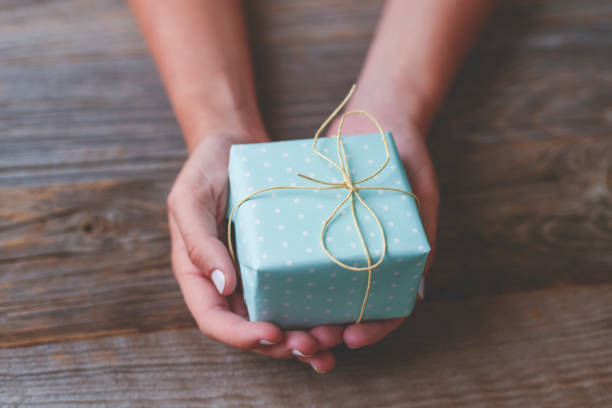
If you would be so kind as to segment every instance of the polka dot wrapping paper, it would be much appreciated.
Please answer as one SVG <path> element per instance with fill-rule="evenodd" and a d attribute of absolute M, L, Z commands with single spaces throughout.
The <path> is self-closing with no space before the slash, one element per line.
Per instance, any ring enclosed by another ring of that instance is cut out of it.
<path fill-rule="evenodd" d="M 304 328 L 324 324 L 353 323 L 358 317 L 367 288 L 368 272 L 347 270 L 332 262 L 321 247 L 321 229 L 325 220 L 348 193 L 346 189 L 331 190 L 275 190 L 258 194 L 240 206 L 233 218 L 235 244 L 246 306 L 251 320 L 273 322 L 284 328 Z M 417 204 L 412 197 L 398 192 L 375 190 L 360 190 L 359 194 L 377 215 L 384 229 L 387 245 L 385 259 L 373 272 L 371 291 L 368 297 L 363 320 L 371 320 L 406 316 L 411 313 L 421 282 L 424 265 L 430 249 L 419 215 Z M 343 182 L 342 174 L 334 166 L 312 152 L 312 139 L 233 145 L 230 152 L 229 175 L 230 188 L 228 212 L 247 195 L 262 188 L 277 186 L 323 186 L 317 183 L 298 177 L 297 173 L 334 183 Z M 362 267 L 368 264 L 353 221 L 348 201 L 329 224 L 325 236 L 325 243 L 329 251 L 344 264 Z M 342 136 L 352 179 L 356 180 L 370 175 L 382 165 L 386 156 L 380 134 Z M 361 186 L 391 187 L 411 191 L 409 182 L 390 133 L 386 133 L 391 155 L 388 165 L 374 178 L 365 182 Z M 373 263 L 380 259 L 383 241 L 377 225 L 371 214 L 356 200 L 354 208 Z M 316 148 L 337 162 L 337 143 L 335 138 L 320 138 Z"/>

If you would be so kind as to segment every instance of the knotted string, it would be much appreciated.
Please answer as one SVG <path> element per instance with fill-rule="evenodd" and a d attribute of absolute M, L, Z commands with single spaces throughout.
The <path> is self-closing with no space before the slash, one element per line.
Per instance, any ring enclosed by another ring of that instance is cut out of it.
<path fill-rule="evenodd" d="M 350 111 L 342 114 L 335 136 L 338 144 L 338 163 L 316 149 L 318 140 L 322 132 L 344 107 L 354 92 L 355 85 L 353 85 L 348 94 L 340 104 L 321 125 L 315 134 L 312 147 L 314 153 L 334 166 L 342 175 L 344 180 L 340 183 L 321 180 L 298 173 L 298 176 L 324 186 L 275 186 L 260 189 L 251 193 L 246 196 L 234 206 L 228 218 L 228 246 L 230 254 L 233 260 L 237 264 L 235 253 L 231 238 L 232 220 L 234 214 L 241 205 L 255 196 L 270 191 L 283 189 L 292 190 L 326 190 L 347 189 L 347 194 L 334 209 L 324 222 L 321 230 L 320 241 L 323 250 L 329 258 L 341 268 L 352 271 L 368 271 L 368 276 L 367 286 L 356 325 L 360 323 L 363 317 L 372 284 L 372 271 L 382 263 L 386 254 L 387 243 L 384 230 L 380 221 L 375 213 L 359 194 L 360 190 L 385 190 L 398 192 L 414 197 L 420 212 L 420 203 L 418 197 L 409 191 L 389 187 L 359 186 L 363 183 L 374 178 L 384 170 L 390 160 L 390 150 L 384 132 L 376 119 L 366 111 L 360 110 Z M 383 141 L 386 157 L 384 163 L 372 174 L 356 181 L 352 180 L 343 141 L 339 136 L 346 117 L 357 114 L 365 115 L 376 127 Z M 367 261 L 367 266 L 361 267 L 347 265 L 336 258 L 327 248 L 325 242 L 325 236 L 328 225 L 347 201 L 350 201 L 352 218 Z M 360 227 L 355 210 L 355 199 L 357 199 L 376 221 L 382 241 L 382 249 L 380 258 L 374 264 Z"/>

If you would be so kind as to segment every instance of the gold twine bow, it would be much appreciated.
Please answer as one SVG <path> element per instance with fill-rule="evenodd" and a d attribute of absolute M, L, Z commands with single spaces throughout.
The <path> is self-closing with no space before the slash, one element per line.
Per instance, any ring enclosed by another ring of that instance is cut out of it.
<path fill-rule="evenodd" d="M 237 263 L 231 238 L 232 218 L 237 209 L 244 203 L 255 196 L 268 191 L 284 189 L 293 190 L 324 190 L 347 189 L 348 193 L 340 202 L 325 221 L 321 231 L 320 242 L 323 250 L 332 261 L 344 269 L 352 271 L 368 271 L 367 287 L 356 324 L 360 323 L 364 313 L 372 282 L 372 271 L 382 263 L 385 257 L 387 244 L 384 230 L 380 221 L 375 213 L 359 194 L 359 190 L 385 190 L 399 192 L 414 197 L 420 212 L 420 203 L 418 197 L 409 191 L 388 187 L 360 186 L 360 184 L 374 178 L 385 169 L 390 159 L 390 150 L 384 132 L 376 119 L 367 112 L 362 110 L 350 111 L 342 114 L 336 134 L 338 149 L 338 163 L 317 150 L 316 146 L 319 136 L 328 125 L 344 107 L 354 92 L 355 85 L 353 85 L 348 94 L 340 104 L 321 125 L 314 136 L 312 149 L 315 154 L 327 161 L 339 170 L 343 177 L 343 182 L 339 183 L 321 180 L 298 173 L 297 176 L 325 186 L 278 186 L 263 188 L 249 194 L 235 205 L 230 213 L 228 220 L 228 246 L 232 259 Z M 341 130 L 346 117 L 358 114 L 363 114 L 375 125 L 381 137 L 385 148 L 386 158 L 383 164 L 371 175 L 355 181 L 351 179 L 349 167 L 343 142 L 340 137 Z M 352 217 L 367 260 L 367 266 L 363 267 L 349 266 L 339 260 L 330 253 L 325 244 L 325 233 L 330 222 L 349 199 L 350 202 Z M 355 212 L 355 198 L 363 205 L 372 216 L 376 222 L 382 238 L 382 249 L 380 258 L 373 264 Z"/>

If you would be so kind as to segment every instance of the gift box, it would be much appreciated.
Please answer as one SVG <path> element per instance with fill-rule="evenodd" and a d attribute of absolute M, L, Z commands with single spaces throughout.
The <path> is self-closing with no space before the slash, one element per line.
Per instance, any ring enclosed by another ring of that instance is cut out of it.
<path fill-rule="evenodd" d="M 357 198 L 354 205 L 355 213 L 364 243 L 360 240 L 349 200 L 341 206 L 329 222 L 323 235 L 322 230 L 326 220 L 350 191 L 342 188 L 324 189 L 329 186 L 297 176 L 302 175 L 331 183 L 343 183 L 344 175 L 337 167 L 313 152 L 313 139 L 233 145 L 230 152 L 228 214 L 238 204 L 232 216 L 236 260 L 239 267 L 245 301 L 251 321 L 270 321 L 284 328 L 300 328 L 326 324 L 355 323 L 363 309 L 363 320 L 385 319 L 410 315 L 421 283 L 423 269 L 430 249 L 414 198 L 401 192 L 378 189 L 359 189 L 359 197 L 372 209 L 372 214 Z M 358 180 L 371 175 L 379 169 L 388 155 L 380 133 L 341 137 L 351 179 Z M 390 133 L 384 133 L 390 159 L 384 169 L 371 179 L 360 183 L 359 187 L 384 187 L 412 191 Z M 374 264 L 380 258 L 384 249 L 378 222 L 384 231 L 386 249 L 382 263 L 372 270 L 370 290 L 368 294 L 368 271 L 350 271 L 331 260 L 330 254 L 344 264 L 359 268 L 368 268 L 364 242 Z M 338 163 L 338 143 L 336 138 L 318 138 L 316 150 Z M 244 198 L 259 190 L 278 186 L 293 187 L 308 187 L 312 189 L 272 189 L 260 192 L 241 203 Z"/>

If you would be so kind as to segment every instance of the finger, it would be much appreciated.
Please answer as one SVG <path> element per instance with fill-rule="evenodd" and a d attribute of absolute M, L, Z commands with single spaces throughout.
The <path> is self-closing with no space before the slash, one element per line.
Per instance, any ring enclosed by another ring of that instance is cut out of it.
<path fill-rule="evenodd" d="M 348 326 L 344 331 L 343 335 L 343 339 L 349 348 L 358 348 L 376 343 L 398 327 L 404 321 L 404 317 L 384 320 L 367 322 Z"/>
<path fill-rule="evenodd" d="M 234 293 L 229 296 L 229 300 L 230 308 L 233 312 L 247 319 L 248 319 L 248 311 L 245 304 L 242 294 Z"/>
<path fill-rule="evenodd" d="M 281 330 L 273 324 L 268 322 L 250 322 L 243 317 L 229 310 L 227 300 L 219 294 L 211 282 L 203 276 L 201 272 L 191 262 L 185 250 L 178 228 L 175 223 L 171 220 L 170 227 L 172 239 L 172 246 L 171 251 L 173 268 L 187 305 L 202 332 L 207 336 L 236 347 L 243 349 L 249 349 L 266 344 L 280 343 L 283 336 Z"/>
<path fill-rule="evenodd" d="M 232 260 L 226 247 L 218 238 L 219 234 L 217 226 L 216 213 L 216 201 L 204 186 L 201 192 L 187 191 L 185 185 L 192 185 L 188 183 L 176 183 L 168 198 L 168 207 L 170 216 L 175 222 L 179 229 L 186 252 L 191 262 L 206 276 L 212 280 L 219 293 L 223 295 L 228 295 L 234 291 L 237 283 L 236 272 Z"/>
<path fill-rule="evenodd" d="M 311 365 L 311 366 L 317 373 L 322 374 L 326 373 L 330 371 L 335 367 L 336 363 L 336 359 L 334 355 L 331 351 L 322 351 L 311 357 L 307 358 L 297 357 L 297 359 L 303 362 Z"/>
<path fill-rule="evenodd" d="M 343 333 L 345 326 L 341 325 L 327 325 L 325 326 L 318 326 L 310 330 L 309 332 L 317 341 L 322 351 L 333 347 L 343 342 Z"/>
<path fill-rule="evenodd" d="M 284 332 L 284 336 L 283 340 L 280 344 L 263 347 L 260 347 L 254 350 L 260 354 L 267 355 L 276 358 L 305 357 L 310 357 L 319 351 L 320 347 L 315 338 L 307 332 L 295 330 Z"/>

